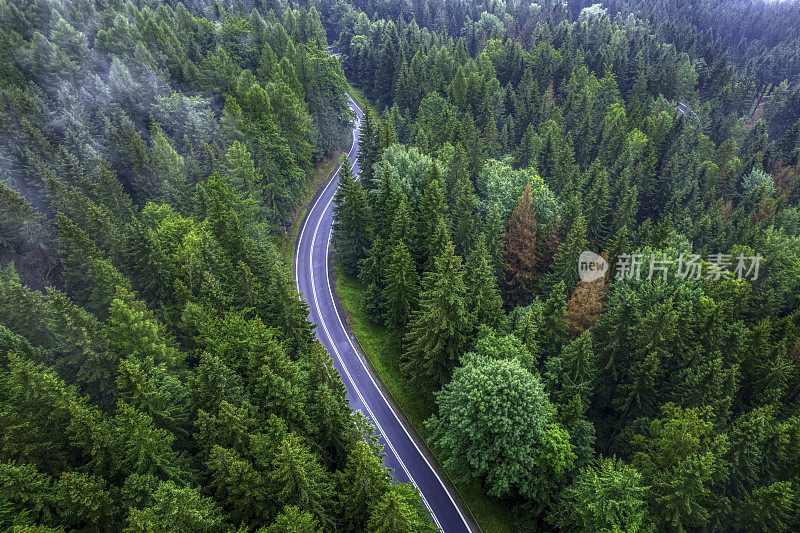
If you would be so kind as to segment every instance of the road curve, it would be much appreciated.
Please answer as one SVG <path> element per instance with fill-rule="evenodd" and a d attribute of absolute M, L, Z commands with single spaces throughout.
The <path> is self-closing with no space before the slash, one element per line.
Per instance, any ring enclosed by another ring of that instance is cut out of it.
<path fill-rule="evenodd" d="M 392 470 L 395 481 L 411 482 L 420 489 L 424 503 L 428 509 L 435 524 L 446 533 L 473 531 L 473 526 L 428 458 L 424 444 L 417 442 L 381 389 L 352 339 L 352 334 L 336 305 L 330 272 L 330 249 L 333 217 L 332 208 L 339 172 L 338 167 L 312 202 L 301 227 L 295 249 L 294 274 L 298 290 L 310 306 L 309 320 L 317 325 L 316 335 L 331 355 L 345 385 L 350 406 L 368 416 L 377 429 L 385 452 L 384 464 Z M 362 111 L 351 98 L 350 106 L 357 116 L 348 157 L 356 177 L 360 171 L 356 160 Z"/>

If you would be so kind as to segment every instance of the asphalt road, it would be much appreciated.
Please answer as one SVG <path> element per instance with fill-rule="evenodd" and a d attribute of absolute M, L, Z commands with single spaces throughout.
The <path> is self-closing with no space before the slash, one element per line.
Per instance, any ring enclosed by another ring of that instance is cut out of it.
<path fill-rule="evenodd" d="M 457 504 L 447 485 L 433 467 L 424 445 L 416 441 L 382 391 L 352 339 L 352 334 L 335 303 L 330 268 L 330 245 L 333 216 L 332 210 L 334 193 L 338 182 L 338 168 L 312 202 L 302 226 L 296 244 L 294 274 L 298 289 L 310 308 L 309 321 L 317 324 L 316 335 L 330 353 L 346 387 L 351 408 L 359 410 L 371 419 L 380 435 L 385 453 L 384 464 L 393 470 L 393 477 L 396 481 L 411 482 L 420 489 L 424 503 L 431 513 L 434 523 L 446 533 L 470 531 L 474 530 L 466 514 Z M 350 106 L 356 113 L 357 119 L 348 156 L 356 177 L 360 171 L 356 160 L 362 111 L 351 98 Z"/>

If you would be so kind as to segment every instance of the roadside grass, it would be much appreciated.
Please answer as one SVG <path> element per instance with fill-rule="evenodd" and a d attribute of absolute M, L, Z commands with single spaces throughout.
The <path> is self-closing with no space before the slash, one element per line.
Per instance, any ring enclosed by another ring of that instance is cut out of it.
<path fill-rule="evenodd" d="M 295 212 L 292 225 L 284 233 L 280 247 L 280 251 L 286 265 L 292 268 L 294 257 L 295 245 L 300 229 L 300 227 L 307 213 L 311 201 L 314 197 L 319 189 L 326 183 L 331 174 L 334 170 L 344 149 L 340 149 L 315 164 L 315 171 L 307 183 L 307 191 L 300 208 Z"/>
<path fill-rule="evenodd" d="M 362 110 L 368 105 L 368 103 L 362 91 L 356 88 L 349 84 L 349 94 Z"/>
<path fill-rule="evenodd" d="M 429 393 L 421 394 L 419 388 L 404 378 L 400 365 L 400 343 L 387 328 L 374 324 L 370 319 L 365 307 L 365 287 L 357 280 L 350 278 L 343 273 L 338 262 L 334 260 L 336 291 L 344 308 L 347 321 L 384 386 L 391 393 L 395 402 L 402 410 L 435 455 L 438 455 L 428 441 L 430 434 L 423 422 L 434 413 L 434 398 Z M 468 483 L 455 483 L 463 498 L 475 517 L 483 533 L 510 533 L 512 521 L 511 509 L 506 504 L 488 496 L 478 480 L 474 480 Z"/>

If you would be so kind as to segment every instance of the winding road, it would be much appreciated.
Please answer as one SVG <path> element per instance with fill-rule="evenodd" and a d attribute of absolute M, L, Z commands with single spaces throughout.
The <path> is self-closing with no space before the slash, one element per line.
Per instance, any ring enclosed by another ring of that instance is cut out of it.
<path fill-rule="evenodd" d="M 313 200 L 301 227 L 296 245 L 294 264 L 294 275 L 298 290 L 310 306 L 309 320 L 317 325 L 316 335 L 331 355 L 345 385 L 350 406 L 367 415 L 377 429 L 385 452 L 384 464 L 393 470 L 393 476 L 396 481 L 413 483 L 418 488 L 435 524 L 446 533 L 478 530 L 459 506 L 447 484 L 435 469 L 424 444 L 418 442 L 390 401 L 385 395 L 353 340 L 353 335 L 337 307 L 331 278 L 330 249 L 333 217 L 332 208 L 339 172 L 338 167 Z M 348 157 L 356 177 L 361 173 L 356 160 L 362 111 L 351 97 L 350 106 L 357 116 Z"/>

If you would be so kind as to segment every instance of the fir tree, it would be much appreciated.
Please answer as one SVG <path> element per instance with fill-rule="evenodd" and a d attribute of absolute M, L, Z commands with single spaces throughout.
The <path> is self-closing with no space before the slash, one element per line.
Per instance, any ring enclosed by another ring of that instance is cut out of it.
<path fill-rule="evenodd" d="M 469 313 L 466 303 L 467 290 L 464 284 L 460 257 L 456 256 L 452 245 L 448 245 L 444 254 L 436 259 L 434 270 L 426 275 L 423 281 L 423 291 L 420 297 L 420 308 L 414 315 L 409 333 L 405 337 L 407 347 L 404 356 L 404 368 L 409 375 L 432 388 L 445 383 L 468 342 L 473 328 L 474 317 Z"/>
<path fill-rule="evenodd" d="M 536 274 L 536 250 L 537 224 L 532 208 L 532 190 L 529 182 L 525 188 L 515 210 L 511 215 L 506 236 L 503 256 L 506 267 L 506 293 L 510 302 L 519 304 L 528 301 Z"/>
<path fill-rule="evenodd" d="M 340 163 L 338 187 L 335 194 L 334 221 L 332 241 L 345 273 L 353 277 L 357 275 L 359 262 L 366 257 L 371 239 L 371 222 L 370 212 L 365 193 L 360 183 L 354 180 L 351 170 L 349 159 L 343 156 Z"/>
<path fill-rule="evenodd" d="M 503 320 L 502 297 L 498 288 L 495 273 L 492 267 L 483 235 L 480 235 L 474 249 L 467 259 L 465 266 L 465 280 L 468 292 L 467 300 L 469 309 L 474 313 L 477 325 L 485 325 L 497 329 L 501 326 Z"/>
<path fill-rule="evenodd" d="M 376 124 L 369 106 L 366 105 L 361 121 L 360 135 L 358 141 L 359 145 L 357 159 L 360 171 L 360 176 L 366 190 L 369 191 L 375 188 L 373 166 L 378 161 L 380 149 Z"/>
<path fill-rule="evenodd" d="M 413 260 L 407 247 L 402 240 L 397 240 L 385 273 L 385 288 L 383 292 L 385 301 L 386 315 L 386 325 L 402 338 L 406 331 L 406 327 L 417 306 L 420 291 L 419 280 Z"/>

